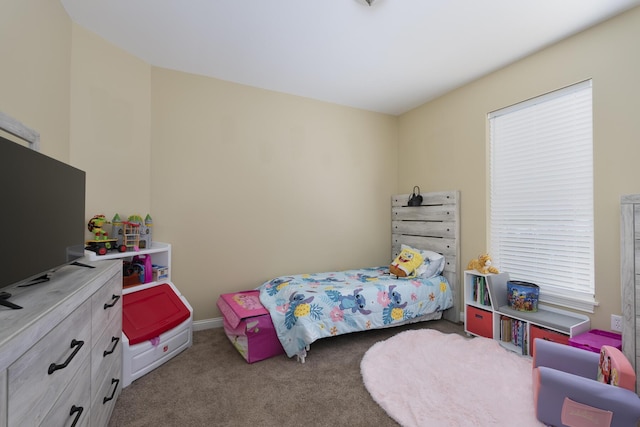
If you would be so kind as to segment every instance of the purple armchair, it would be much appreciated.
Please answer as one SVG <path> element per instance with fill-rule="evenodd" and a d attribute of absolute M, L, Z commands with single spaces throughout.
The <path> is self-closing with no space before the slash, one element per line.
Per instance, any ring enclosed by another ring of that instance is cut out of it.
<path fill-rule="evenodd" d="M 536 338 L 533 344 L 535 348 L 533 363 L 533 381 L 534 403 L 538 420 L 548 425 L 558 427 L 562 426 L 577 427 L 585 426 L 602 427 L 623 427 L 640 426 L 640 399 L 635 392 L 635 374 L 629 362 L 617 348 L 607 346 L 606 365 L 608 372 L 613 372 L 614 381 L 608 376 L 599 379 L 599 367 L 601 367 L 601 355 L 581 349 Z"/>

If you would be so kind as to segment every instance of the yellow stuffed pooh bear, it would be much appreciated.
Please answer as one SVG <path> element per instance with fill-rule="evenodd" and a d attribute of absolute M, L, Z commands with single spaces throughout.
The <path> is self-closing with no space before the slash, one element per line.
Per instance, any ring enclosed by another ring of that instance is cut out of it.
<path fill-rule="evenodd" d="M 498 275 L 499 271 L 496 267 L 492 266 L 492 262 L 491 258 L 488 254 L 484 254 L 475 259 L 471 260 L 467 266 L 467 270 L 475 270 L 483 274 L 493 273 Z"/>
<path fill-rule="evenodd" d="M 417 270 L 422 264 L 424 260 L 421 254 L 413 249 L 404 248 L 391 264 L 389 269 L 390 273 L 398 277 L 404 277 L 409 278 L 417 276 Z"/>

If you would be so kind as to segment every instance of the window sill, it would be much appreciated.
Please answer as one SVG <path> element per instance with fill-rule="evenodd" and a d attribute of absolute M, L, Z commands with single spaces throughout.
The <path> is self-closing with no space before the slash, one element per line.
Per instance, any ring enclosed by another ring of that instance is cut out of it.
<path fill-rule="evenodd" d="M 599 302 L 592 298 L 590 299 L 584 299 L 555 294 L 540 294 L 540 302 L 576 310 L 593 314 L 595 311 L 595 307 L 599 306 Z"/>

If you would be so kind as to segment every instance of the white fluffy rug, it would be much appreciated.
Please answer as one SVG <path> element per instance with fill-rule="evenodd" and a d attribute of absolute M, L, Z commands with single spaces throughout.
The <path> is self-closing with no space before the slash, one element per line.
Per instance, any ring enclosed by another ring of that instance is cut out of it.
<path fill-rule="evenodd" d="M 376 343 L 366 353 L 361 362 L 361 370 L 365 386 L 375 401 L 395 420 L 403 426 L 453 427 L 458 426 L 515 426 L 520 427 L 543 426 L 535 417 L 532 394 L 531 361 L 503 348 L 494 340 L 479 337 L 468 339 L 456 334 L 445 334 L 429 328 L 402 332 L 384 341 Z"/>

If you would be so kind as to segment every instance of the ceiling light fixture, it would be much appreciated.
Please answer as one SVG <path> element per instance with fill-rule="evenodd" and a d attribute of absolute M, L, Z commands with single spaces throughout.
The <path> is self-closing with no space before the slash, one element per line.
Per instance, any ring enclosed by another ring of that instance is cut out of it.
<path fill-rule="evenodd" d="M 370 6 L 377 0 L 356 0 L 358 3 L 365 4 L 369 6 Z"/>

